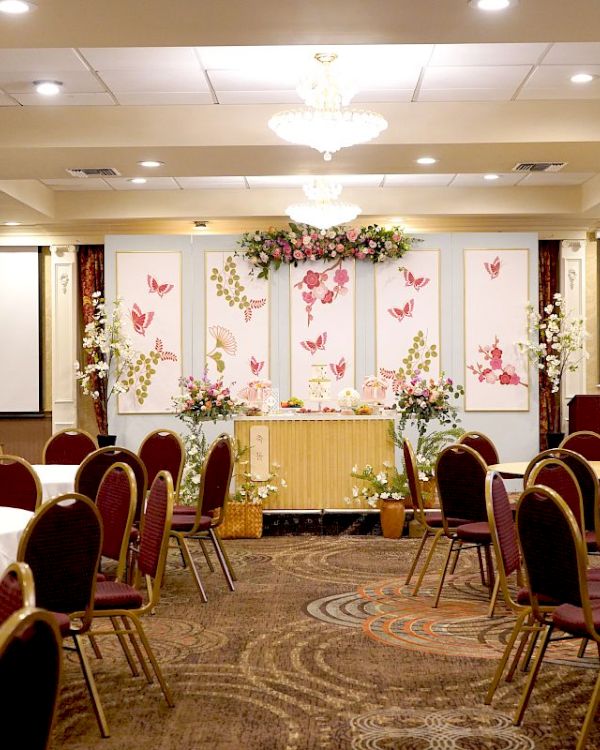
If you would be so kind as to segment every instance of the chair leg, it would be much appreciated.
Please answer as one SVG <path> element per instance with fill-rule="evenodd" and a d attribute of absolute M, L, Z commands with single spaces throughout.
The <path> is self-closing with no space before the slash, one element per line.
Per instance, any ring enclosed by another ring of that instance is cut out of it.
<path fill-rule="evenodd" d="M 221 549 L 216 539 L 216 536 L 214 531 L 211 527 L 208 532 L 211 540 L 212 540 L 216 554 L 222 569 L 227 582 L 228 586 L 231 591 L 235 591 L 235 587 L 226 562 Z"/>
<path fill-rule="evenodd" d="M 425 528 L 420 541 L 419 546 L 413 558 L 409 571 L 405 580 L 405 585 L 409 584 L 417 566 L 418 560 L 419 560 L 429 535 L 429 532 L 427 528 Z"/>
<path fill-rule="evenodd" d="M 495 577 L 492 557 L 490 545 L 489 544 L 484 546 L 484 551 L 486 564 L 487 576 L 487 586 L 488 584 L 490 598 L 492 598 L 495 586 Z"/>
<path fill-rule="evenodd" d="M 131 644 L 142 667 L 146 679 L 149 684 L 153 683 L 153 678 L 141 649 L 135 637 L 134 631 L 129 628 L 127 618 L 123 617 L 122 616 L 121 621 L 124 628 L 128 633 Z"/>
<path fill-rule="evenodd" d="M 528 672 L 529 670 L 531 660 L 541 631 L 538 629 L 534 630 L 523 661 L 521 668 L 521 672 Z"/>
<path fill-rule="evenodd" d="M 588 738 L 589 733 L 594 722 L 596 713 L 600 699 L 600 674 L 599 674 L 596 681 L 580 734 L 577 741 L 576 750 L 583 750 Z"/>
<path fill-rule="evenodd" d="M 180 555 L 182 563 L 182 567 L 185 569 L 187 566 L 185 557 L 182 550 L 180 540 L 178 536 L 172 536 L 176 541 L 177 545 Z"/>
<path fill-rule="evenodd" d="M 439 601 L 443 585 L 446 575 L 450 559 L 454 546 L 456 540 L 453 538 L 451 541 L 445 561 L 444 565 L 442 569 L 438 586 L 435 598 L 432 607 L 437 608 Z"/>
<path fill-rule="evenodd" d="M 481 581 L 482 585 L 486 585 L 483 562 L 482 557 L 481 551 L 481 547 L 477 544 L 477 552 L 479 567 Z"/>
<path fill-rule="evenodd" d="M 457 566 L 460 554 L 463 548 L 462 543 L 459 539 L 454 559 L 450 567 L 449 574 L 452 575 L 454 574 Z"/>
<path fill-rule="evenodd" d="M 528 613 L 526 610 L 517 617 L 511 634 L 496 668 L 492 681 L 488 689 L 484 702 L 486 705 L 490 705 L 507 663 L 515 643 L 520 633 Z"/>
<path fill-rule="evenodd" d="M 204 539 L 198 537 L 198 541 L 208 566 L 211 573 L 214 572 L 214 566 L 210 557 L 207 546 Z"/>
<path fill-rule="evenodd" d="M 73 639 L 76 651 L 78 655 L 83 674 L 101 735 L 103 738 L 107 738 L 111 735 L 97 689 L 95 681 L 86 656 L 82 648 L 77 635 L 73 635 Z"/>
<path fill-rule="evenodd" d="M 102 654 L 96 639 L 93 634 L 89 633 L 88 635 L 90 644 L 91 644 L 92 648 L 97 659 L 103 659 Z"/>
<path fill-rule="evenodd" d="M 191 572 L 200 594 L 201 598 L 204 603 L 208 602 L 207 596 L 199 575 L 195 564 L 190 553 L 189 548 L 184 537 L 179 537 L 180 544 L 182 552 L 186 560 L 186 563 Z"/>
<path fill-rule="evenodd" d="M 137 631 L 138 636 L 142 644 L 155 673 L 166 701 L 171 708 L 175 706 L 170 689 L 163 675 L 139 618 L 131 613 L 128 613 L 127 617 L 134 625 Z"/>
<path fill-rule="evenodd" d="M 538 652 L 531 669 L 513 720 L 513 725 L 520 725 L 521 723 L 537 678 L 553 629 L 551 624 L 547 628 L 542 641 L 539 647 Z"/>
<path fill-rule="evenodd" d="M 494 611 L 497 603 L 500 587 L 500 579 L 498 575 L 495 581 L 489 608 L 488 611 L 488 618 L 494 618 Z"/>
<path fill-rule="evenodd" d="M 578 658 L 582 658 L 585 656 L 585 652 L 589 641 L 587 638 L 583 638 L 580 645 L 577 656 Z"/>
<path fill-rule="evenodd" d="M 233 581 L 237 581 L 238 579 L 234 569 L 230 561 L 225 545 L 219 536 L 218 532 L 214 530 L 214 538 L 222 554 Z"/>
<path fill-rule="evenodd" d="M 130 652 L 125 636 L 119 631 L 121 630 L 118 619 L 115 617 L 111 617 L 110 620 L 116 633 L 119 643 L 127 661 L 133 677 L 139 676 L 139 672 Z M 90 641 L 91 639 L 93 636 L 90 636 Z"/>
<path fill-rule="evenodd" d="M 530 638 L 533 638 L 534 634 L 539 628 L 534 625 L 533 613 L 530 611 L 527 621 L 522 629 L 523 633 L 520 641 L 506 676 L 505 679 L 506 682 L 512 682 L 522 654 L 529 641 Z"/>
<path fill-rule="evenodd" d="M 412 592 L 412 596 L 416 596 L 418 593 L 424 577 L 428 569 L 432 559 L 433 554 L 440 539 L 442 535 L 443 531 L 441 529 L 435 533 L 434 537 L 424 564 L 419 575 L 416 585 Z"/>

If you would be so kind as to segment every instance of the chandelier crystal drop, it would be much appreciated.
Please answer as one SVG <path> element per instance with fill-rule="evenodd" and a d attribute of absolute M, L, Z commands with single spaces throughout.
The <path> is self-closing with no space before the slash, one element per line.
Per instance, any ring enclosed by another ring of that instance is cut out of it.
<path fill-rule="evenodd" d="M 361 212 L 360 207 L 354 204 L 339 200 L 342 190 L 342 185 L 323 179 L 317 179 L 303 186 L 307 201 L 290 205 L 286 210 L 286 214 L 295 222 L 306 224 L 323 230 L 349 222 L 356 218 Z"/>
<path fill-rule="evenodd" d="M 298 85 L 297 90 L 307 107 L 278 112 L 269 121 L 269 127 L 282 139 L 297 145 L 306 145 L 314 148 L 324 155 L 326 161 L 331 160 L 332 154 L 343 148 L 371 141 L 387 128 L 387 122 L 379 113 L 346 107 L 355 92 L 351 83 L 334 70 L 335 54 L 328 55 L 319 53 L 315 57 L 317 63 L 314 75 L 306 77 Z"/>

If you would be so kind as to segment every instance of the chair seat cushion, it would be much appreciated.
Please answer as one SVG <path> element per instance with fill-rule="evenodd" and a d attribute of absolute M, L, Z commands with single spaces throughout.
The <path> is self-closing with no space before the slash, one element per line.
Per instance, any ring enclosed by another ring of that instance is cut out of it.
<path fill-rule="evenodd" d="M 590 598 L 595 600 L 600 598 L 600 569 L 588 571 L 588 590 Z M 524 587 L 519 590 L 517 594 L 517 603 L 524 605 L 530 605 L 530 599 L 528 589 Z M 561 603 L 546 596 L 541 596 L 537 598 L 542 606 L 555 606 Z"/>
<path fill-rule="evenodd" d="M 96 575 L 96 582 L 103 582 L 107 580 L 107 576 L 103 573 L 99 572 Z"/>
<path fill-rule="evenodd" d="M 141 593 L 136 589 L 123 582 L 111 581 L 97 582 L 94 604 L 94 609 L 98 610 L 115 609 L 135 609 L 140 607 L 143 601 Z"/>
<path fill-rule="evenodd" d="M 196 505 L 190 506 L 177 504 L 179 505 L 174 505 L 173 512 L 175 514 L 182 515 L 184 514 L 195 515 L 196 511 Z"/>
<path fill-rule="evenodd" d="M 427 525 L 433 527 L 438 528 L 443 525 L 442 514 L 440 511 L 433 511 L 435 512 L 425 514 Z"/>
<path fill-rule="evenodd" d="M 585 624 L 583 609 L 579 607 L 569 604 L 563 604 L 554 611 L 552 617 L 555 627 L 567 633 L 577 636 L 584 637 L 589 635 Z M 594 602 L 592 605 L 592 617 L 595 628 L 600 630 L 600 602 Z"/>
<path fill-rule="evenodd" d="M 491 536 L 488 522 L 473 522 L 458 526 L 456 529 L 457 538 L 464 542 L 487 543 L 491 543 Z"/>
<path fill-rule="evenodd" d="M 67 614 L 52 611 L 50 613 L 55 620 L 60 632 L 61 636 L 64 637 L 69 636 L 71 628 L 71 623 L 70 619 Z"/>
<path fill-rule="evenodd" d="M 594 552 L 598 551 L 598 547 L 597 542 L 595 531 L 589 530 L 585 532 L 585 539 L 588 551 L 590 552 Z"/>
<path fill-rule="evenodd" d="M 600 581 L 600 568 L 590 568 L 587 575 L 588 581 Z"/>
<path fill-rule="evenodd" d="M 195 515 L 185 514 L 174 514 L 172 518 L 171 530 L 185 532 L 190 530 L 194 527 Z M 210 516 L 202 516 L 199 528 L 200 531 L 208 530 L 211 526 L 212 520 Z"/>

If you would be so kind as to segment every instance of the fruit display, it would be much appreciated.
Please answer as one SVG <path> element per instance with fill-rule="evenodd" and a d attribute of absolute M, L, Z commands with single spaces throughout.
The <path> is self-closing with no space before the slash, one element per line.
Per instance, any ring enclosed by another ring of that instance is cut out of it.
<path fill-rule="evenodd" d="M 357 415 L 372 415 L 373 413 L 373 408 L 370 406 L 366 404 L 361 404 L 363 405 L 360 405 L 354 409 L 354 413 Z"/>
<path fill-rule="evenodd" d="M 296 408 L 300 409 L 304 406 L 304 402 L 300 399 L 292 396 L 286 401 L 281 401 L 280 404 L 281 408 Z"/>
<path fill-rule="evenodd" d="M 322 410 L 322 413 L 340 413 L 340 410 L 332 407 L 325 406 Z"/>

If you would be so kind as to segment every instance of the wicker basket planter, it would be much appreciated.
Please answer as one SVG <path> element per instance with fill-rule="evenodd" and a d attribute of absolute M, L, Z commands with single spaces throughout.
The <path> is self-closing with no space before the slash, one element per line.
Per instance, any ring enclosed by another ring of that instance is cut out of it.
<path fill-rule="evenodd" d="M 421 482 L 421 491 L 424 507 L 429 508 L 439 507 L 436 482 L 434 478 L 432 478 L 424 482 Z"/>
<path fill-rule="evenodd" d="M 247 538 L 258 538 L 262 537 L 263 525 L 263 519 L 262 504 L 229 502 L 226 507 L 224 520 L 218 527 L 219 536 L 224 539 Z"/>

